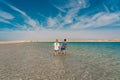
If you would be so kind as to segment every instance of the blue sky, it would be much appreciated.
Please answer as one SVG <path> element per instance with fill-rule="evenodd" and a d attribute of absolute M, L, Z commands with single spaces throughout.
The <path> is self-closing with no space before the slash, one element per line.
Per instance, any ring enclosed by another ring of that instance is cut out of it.
<path fill-rule="evenodd" d="M 55 39 L 57 38 L 64 39 L 62 38 L 77 39 L 120 39 L 120 4 L 120 0 L 0 0 L 0 40 L 18 40 L 31 39 L 35 40 L 46 39 Z"/>

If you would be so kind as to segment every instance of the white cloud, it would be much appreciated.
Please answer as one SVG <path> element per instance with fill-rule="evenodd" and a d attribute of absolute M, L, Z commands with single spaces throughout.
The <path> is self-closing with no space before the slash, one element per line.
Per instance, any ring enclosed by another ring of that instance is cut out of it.
<path fill-rule="evenodd" d="M 119 21 L 120 21 L 120 13 L 119 12 L 115 13 L 110 13 L 100 12 L 91 17 L 86 16 L 80 17 L 79 16 L 79 21 L 76 23 L 75 23 L 72 25 L 71 26 L 72 29 L 77 29 L 86 28 L 90 28 L 99 27 L 108 26 L 112 24 L 112 25 Z"/>
<path fill-rule="evenodd" d="M 32 27 L 34 29 L 32 30 L 37 30 L 41 29 L 42 26 L 40 25 L 39 21 L 32 19 L 29 17 L 25 17 L 24 15 L 25 19 L 25 23 Z"/>
<path fill-rule="evenodd" d="M 110 13 L 110 11 L 108 7 L 104 4 L 103 3 L 104 9 L 105 7 L 106 12 Z"/>
<path fill-rule="evenodd" d="M 69 10 L 64 18 L 64 23 L 67 24 L 72 23 L 74 18 L 76 17 L 78 12 L 80 8 L 81 7 L 77 7 Z"/>
<path fill-rule="evenodd" d="M 25 16 L 26 16 L 26 13 L 19 9 L 13 6 L 5 1 L 0 1 L 2 2 L 8 6 L 12 9 L 20 13 Z"/>
<path fill-rule="evenodd" d="M 2 18 L 0 18 L 0 22 L 7 23 L 8 24 L 12 24 L 10 22 Z"/>
<path fill-rule="evenodd" d="M 61 22 L 61 27 L 59 28 L 64 28 L 66 24 L 71 24 L 69 25 L 71 29 L 80 29 L 99 27 L 114 25 L 115 25 L 117 24 L 115 23 L 120 21 L 120 12 L 118 12 L 110 13 L 109 8 L 108 9 L 107 5 L 103 4 L 104 9 L 105 7 L 106 12 L 99 12 L 95 14 L 92 16 L 82 15 L 84 16 L 78 16 L 77 13 L 80 12 L 81 9 L 89 7 L 91 5 L 87 2 L 90 0 L 67 0 L 66 3 L 62 4 L 64 5 L 59 5 L 58 3 L 58 7 L 56 3 L 55 5 L 56 5 L 55 7 L 59 9 L 61 11 L 66 13 L 65 15 L 60 17 L 61 18 L 57 18 L 59 16 L 55 16 L 57 17 L 52 19 L 54 20 L 52 20 L 53 22 L 51 23 L 55 23 L 56 21 L 60 24 Z M 74 22 L 74 19 L 78 21 Z"/>
<path fill-rule="evenodd" d="M 47 23 L 46 23 L 48 28 L 51 29 L 49 28 L 53 29 L 53 28 L 58 30 L 64 27 L 65 23 L 64 22 L 64 17 L 60 14 L 59 13 L 56 17 L 52 18 L 53 17 L 48 17 L 47 19 Z"/>
<path fill-rule="evenodd" d="M 83 8 L 85 8 L 89 6 L 88 4 L 88 0 L 67 0 L 66 3 L 61 6 L 58 6 L 64 9 L 70 9 L 74 8 L 79 7 L 82 9 Z"/>
<path fill-rule="evenodd" d="M 120 12 L 112 13 L 111 14 L 108 8 L 104 3 L 103 6 L 105 8 L 106 12 L 99 12 L 95 14 L 92 16 L 82 15 L 84 16 L 78 16 L 78 14 L 76 13 L 80 12 L 81 9 L 89 7 L 90 4 L 87 2 L 90 0 L 66 0 L 64 4 L 61 5 L 57 4 L 53 4 L 54 8 L 55 7 L 62 12 L 64 12 L 64 16 L 63 14 L 62 16 L 60 12 L 56 17 L 44 17 L 46 18 L 46 22 L 47 26 L 45 26 L 52 29 L 53 28 L 60 29 L 64 28 L 67 24 L 71 24 L 69 25 L 71 29 L 92 28 L 96 27 L 100 27 L 112 25 L 114 24 L 115 26 L 115 23 L 120 21 Z M 1 2 L 5 3 L 8 6 L 15 11 L 19 13 L 23 16 L 25 24 L 26 25 L 33 28 L 33 30 L 40 30 L 40 29 L 44 27 L 42 26 L 44 25 L 40 24 L 38 20 L 35 20 L 33 19 L 29 16 L 23 11 L 8 3 L 4 1 Z M 11 19 L 9 18 L 13 18 L 11 14 L 11 17 L 10 14 L 4 12 L 5 14 L 1 16 Z M 1 19 L 2 22 L 4 22 L 8 23 L 8 21 Z M 6 15 L 9 16 L 9 17 L 4 16 Z M 76 19 L 76 22 L 73 21 Z M 22 26 L 24 26 L 23 24 Z"/>
<path fill-rule="evenodd" d="M 47 21 L 48 23 L 47 22 L 48 26 L 49 27 L 57 27 L 55 25 L 57 24 L 56 20 L 50 17 L 49 17 Z"/>
<path fill-rule="evenodd" d="M 21 14 L 25 20 L 26 25 L 32 27 L 34 31 L 35 30 L 39 30 L 41 27 L 40 23 L 38 22 L 40 21 L 35 20 L 30 17 L 23 11 L 8 3 L 4 1 L 1 1 L 15 11 Z M 24 25 L 23 24 L 23 26 L 24 26 Z M 20 25 L 20 27 L 21 27 L 21 26 Z M 28 27 L 28 29 L 29 29 L 29 28 Z"/>
<path fill-rule="evenodd" d="M 66 27 L 65 26 L 65 25 L 73 23 L 73 18 L 74 20 L 77 16 L 77 14 L 79 11 L 80 10 L 84 8 L 87 8 L 89 6 L 88 1 L 89 0 L 69 0 L 65 1 L 65 3 L 61 5 L 60 6 L 58 2 L 58 4 L 53 4 L 54 8 L 55 7 L 62 12 L 66 13 L 64 14 L 66 15 L 58 17 L 59 15 L 52 19 L 52 23 L 56 23 L 57 20 L 57 24 L 56 27 L 57 25 L 59 29 L 62 28 Z"/>
<path fill-rule="evenodd" d="M 15 17 L 13 15 L 7 12 L 0 10 L 0 17 L 4 18 L 5 19 L 13 19 Z"/>
<path fill-rule="evenodd" d="M 55 8 L 62 12 L 66 13 L 67 12 L 63 9 L 55 5 L 54 6 Z"/>
<path fill-rule="evenodd" d="M 22 25 L 18 24 L 15 24 L 15 26 L 19 29 L 24 30 L 28 30 L 28 26 L 26 24 Z"/>

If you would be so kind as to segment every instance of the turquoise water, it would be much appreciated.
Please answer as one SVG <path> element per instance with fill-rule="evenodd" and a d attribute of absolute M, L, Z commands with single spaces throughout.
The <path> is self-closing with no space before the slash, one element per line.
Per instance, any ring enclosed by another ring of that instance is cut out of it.
<path fill-rule="evenodd" d="M 68 55 L 64 58 L 66 59 L 62 59 L 62 60 L 70 71 L 72 72 L 76 79 L 77 80 L 120 80 L 120 42 L 68 42 L 67 49 L 67 51 Z M 50 46 L 54 43 L 49 43 L 50 45 L 48 46 Z"/>
<path fill-rule="evenodd" d="M 77 49 L 79 53 L 83 52 L 82 53 L 84 52 L 85 53 L 92 53 L 97 54 L 97 53 L 101 54 L 105 54 L 110 56 L 110 55 L 115 58 L 120 58 L 120 42 L 72 42 L 68 43 L 68 46 L 71 48 L 75 49 L 77 52 Z"/>
<path fill-rule="evenodd" d="M 117 58 L 120 58 L 120 42 L 70 42 L 66 43 L 69 45 L 67 45 L 68 51 L 72 50 L 76 50 L 75 51 L 80 53 L 78 54 L 84 53 L 82 52 L 86 53 L 90 53 L 99 54 L 97 53 L 102 54 L 110 55 Z M 49 44 L 49 46 L 53 46 L 53 42 L 50 42 L 50 43 L 46 43 L 47 46 Z"/>

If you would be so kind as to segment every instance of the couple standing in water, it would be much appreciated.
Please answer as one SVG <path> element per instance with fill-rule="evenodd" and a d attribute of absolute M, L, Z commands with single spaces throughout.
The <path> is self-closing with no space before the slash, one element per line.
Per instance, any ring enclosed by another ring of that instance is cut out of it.
<path fill-rule="evenodd" d="M 67 47 L 66 39 L 64 39 L 64 40 L 60 45 L 58 40 L 57 38 L 54 44 L 54 54 L 55 56 L 59 54 L 57 53 L 60 53 L 66 55 L 67 54 L 66 51 L 66 45 Z"/>

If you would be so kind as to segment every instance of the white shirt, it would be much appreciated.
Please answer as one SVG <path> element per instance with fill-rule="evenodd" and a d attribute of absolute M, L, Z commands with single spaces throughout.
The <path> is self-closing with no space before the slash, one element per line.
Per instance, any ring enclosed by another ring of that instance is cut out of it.
<path fill-rule="evenodd" d="M 54 43 L 54 50 L 59 50 L 59 48 L 60 44 L 58 43 Z"/>

